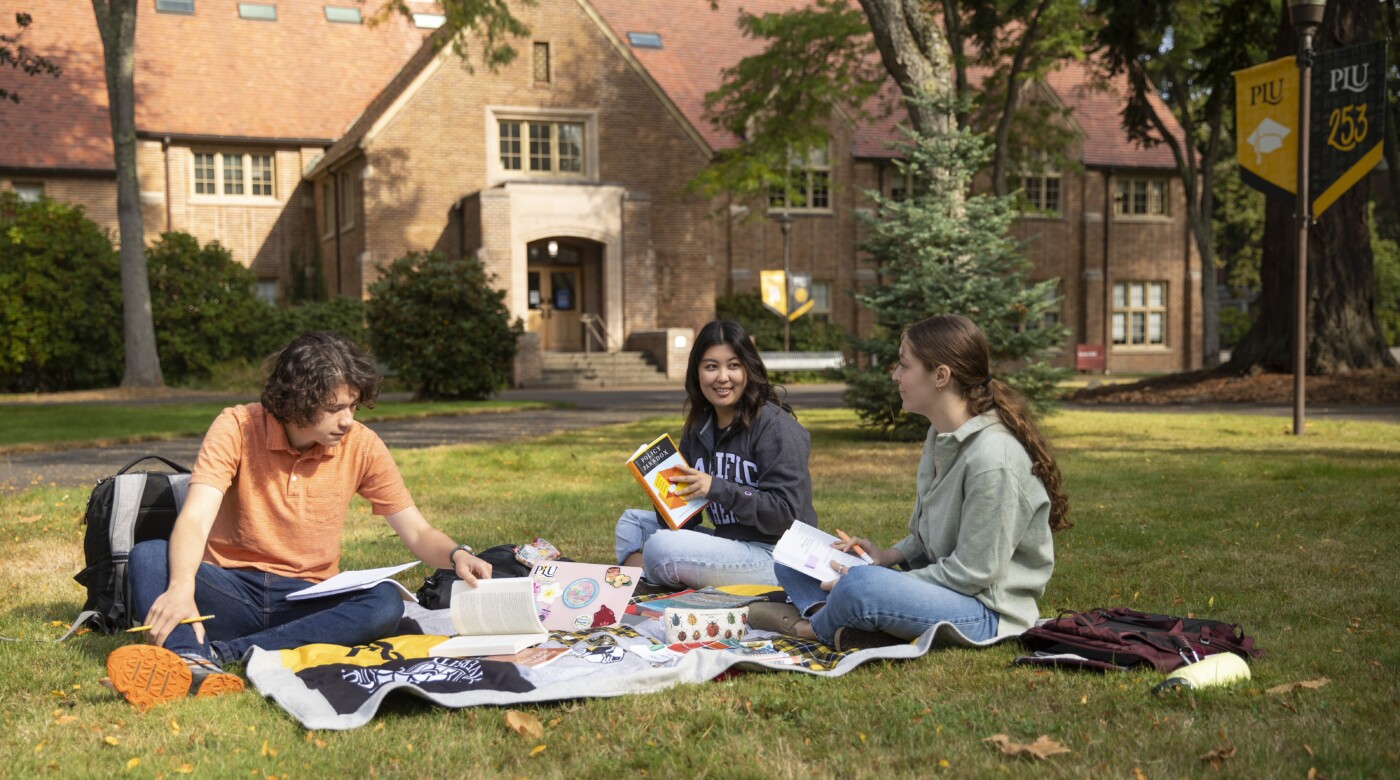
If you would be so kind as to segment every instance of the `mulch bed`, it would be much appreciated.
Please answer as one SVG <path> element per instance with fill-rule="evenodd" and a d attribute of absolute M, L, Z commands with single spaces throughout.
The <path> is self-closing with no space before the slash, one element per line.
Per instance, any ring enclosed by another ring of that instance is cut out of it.
<path fill-rule="evenodd" d="M 1289 404 L 1293 399 L 1293 374 L 1263 373 L 1242 376 L 1203 370 L 1162 376 L 1128 384 L 1089 386 L 1068 396 L 1063 400 L 1080 404 L 1144 404 L 1148 405 L 1224 403 Z M 1362 370 L 1345 376 L 1307 376 L 1305 382 L 1305 396 L 1308 404 L 1354 405 L 1365 406 L 1400 404 L 1400 368 Z"/>

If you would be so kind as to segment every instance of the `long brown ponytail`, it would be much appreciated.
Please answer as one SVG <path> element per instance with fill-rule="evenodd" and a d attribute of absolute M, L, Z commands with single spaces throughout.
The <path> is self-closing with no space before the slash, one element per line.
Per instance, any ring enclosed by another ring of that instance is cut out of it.
<path fill-rule="evenodd" d="M 914 356 L 931 372 L 939 365 L 947 366 L 971 413 L 980 415 L 995 408 L 999 418 L 1025 449 L 1032 462 L 1032 472 L 1042 483 L 1051 501 L 1049 524 L 1052 531 L 1066 530 L 1072 525 L 1068 518 L 1068 498 L 1063 491 L 1060 471 L 1048 443 L 1033 422 L 1028 404 L 1020 393 L 1010 386 L 990 376 L 989 350 L 984 336 L 972 321 L 960 315 L 947 314 L 928 318 L 908 327 L 904 336 Z"/>

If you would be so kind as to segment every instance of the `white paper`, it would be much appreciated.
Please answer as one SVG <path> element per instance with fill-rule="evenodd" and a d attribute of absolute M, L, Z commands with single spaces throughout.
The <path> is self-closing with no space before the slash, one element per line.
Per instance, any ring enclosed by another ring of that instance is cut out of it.
<path fill-rule="evenodd" d="M 773 551 L 773 558 L 775 562 L 797 570 L 824 582 L 836 579 L 839 575 L 829 565 L 834 561 L 848 568 L 867 564 L 857 556 L 834 549 L 830 545 L 841 540 L 804 523 L 794 522 L 782 536 Z"/>
<path fill-rule="evenodd" d="M 433 647 L 429 652 L 433 655 L 460 657 L 511 654 L 549 640 L 549 633 L 539 621 L 533 595 L 533 581 L 527 578 L 479 579 L 475 589 L 460 581 L 454 581 L 451 592 L 450 611 L 454 627 L 458 635 Z"/>
<path fill-rule="evenodd" d="M 400 583 L 392 579 L 393 575 L 420 564 L 418 560 L 401 565 L 364 570 L 344 571 L 328 579 L 287 596 L 287 600 L 302 600 L 334 595 L 369 589 L 382 582 L 389 582 L 397 586 L 405 600 L 417 602 L 416 596 Z"/>

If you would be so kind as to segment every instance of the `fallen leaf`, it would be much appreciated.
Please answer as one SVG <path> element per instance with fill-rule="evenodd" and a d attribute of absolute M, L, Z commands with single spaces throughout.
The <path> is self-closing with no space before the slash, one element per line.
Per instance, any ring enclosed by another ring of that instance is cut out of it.
<path fill-rule="evenodd" d="M 172 771 L 181 774 L 191 774 L 194 770 L 194 766 L 189 763 L 184 763 Z"/>
<path fill-rule="evenodd" d="M 1204 762 L 1209 762 L 1214 769 L 1218 770 L 1223 762 L 1232 757 L 1236 752 L 1237 748 L 1234 746 L 1220 746 L 1200 756 L 1200 760 Z"/>
<path fill-rule="evenodd" d="M 997 746 L 1003 754 L 1011 756 L 1027 755 L 1040 759 L 1044 759 L 1054 755 L 1071 752 L 1069 749 L 1045 735 L 1041 735 L 1033 743 L 1014 743 L 1006 734 L 997 734 L 982 740 L 986 742 L 991 742 Z"/>
<path fill-rule="evenodd" d="M 103 741 L 107 744 L 113 746 L 119 745 L 119 741 L 116 737 L 110 736 L 106 736 Z"/>
<path fill-rule="evenodd" d="M 261 749 L 261 757 L 275 757 L 277 754 L 277 749 L 270 747 L 268 740 L 264 740 Z"/>
<path fill-rule="evenodd" d="M 326 741 L 319 739 L 315 739 L 314 742 L 315 746 L 319 749 L 324 749 L 327 745 Z"/>
<path fill-rule="evenodd" d="M 42 515 L 32 515 L 19 518 L 18 522 L 22 524 L 31 524 L 41 519 Z"/>
<path fill-rule="evenodd" d="M 130 771 L 140 765 L 141 761 L 139 757 L 133 757 L 127 761 L 125 767 L 126 771 Z"/>
<path fill-rule="evenodd" d="M 173 734 L 180 734 L 180 727 L 177 721 L 172 718 L 169 722 L 169 726 L 170 730 Z"/>
<path fill-rule="evenodd" d="M 42 751 L 46 744 L 46 741 L 41 741 L 35 745 L 34 750 L 35 753 L 38 753 Z"/>
<path fill-rule="evenodd" d="M 55 725 L 66 725 L 77 720 L 76 716 L 68 715 L 63 715 L 55 720 Z"/>
<path fill-rule="evenodd" d="M 544 738 L 544 728 L 537 718 L 529 713 L 513 710 L 508 710 L 505 714 L 506 725 L 512 730 L 523 737 L 538 741 Z"/>
<path fill-rule="evenodd" d="M 1304 743 L 1303 748 L 1309 757 L 1315 756 L 1313 750 L 1308 744 Z"/>
<path fill-rule="evenodd" d="M 1134 780 L 1147 780 L 1147 777 L 1139 767 L 1134 767 L 1133 770 L 1134 776 Z"/>
<path fill-rule="evenodd" d="M 1273 687 L 1265 691 L 1266 694 L 1281 694 L 1290 692 L 1301 688 L 1316 689 L 1323 687 L 1331 680 L 1324 677 L 1313 680 L 1288 683 Z"/>
<path fill-rule="evenodd" d="M 531 750 L 529 755 L 532 756 L 536 755 L 546 750 L 547 745 L 543 744 L 539 744 Z"/>

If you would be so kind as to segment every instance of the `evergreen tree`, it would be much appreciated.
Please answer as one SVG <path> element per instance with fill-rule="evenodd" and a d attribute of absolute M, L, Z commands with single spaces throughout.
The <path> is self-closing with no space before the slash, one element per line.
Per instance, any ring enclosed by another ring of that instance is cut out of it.
<path fill-rule="evenodd" d="M 868 359 L 864 368 L 848 368 L 845 399 L 864 424 L 903 439 L 923 438 L 928 420 L 904 412 L 889 370 L 897 358 L 901 330 L 916 321 L 940 313 L 959 313 L 975 321 L 988 339 L 995 376 L 1022 391 L 1040 410 L 1048 407 L 1056 383 L 1067 371 L 1050 367 L 1045 359 L 1050 349 L 1065 345 L 1069 333 L 1062 326 L 1045 324 L 1045 316 L 1058 310 L 1057 279 L 1030 283 L 1031 265 L 1008 230 L 1016 214 L 1013 198 L 988 195 L 965 196 L 975 174 L 985 166 L 992 150 L 988 138 L 966 129 L 953 129 L 931 134 L 909 134 L 901 165 L 916 183 L 911 194 L 902 200 L 887 199 L 875 192 L 867 193 L 879 206 L 869 221 L 869 237 L 862 247 L 880 266 L 881 282 L 855 297 L 874 314 L 875 328 L 870 338 L 852 342 Z"/>

